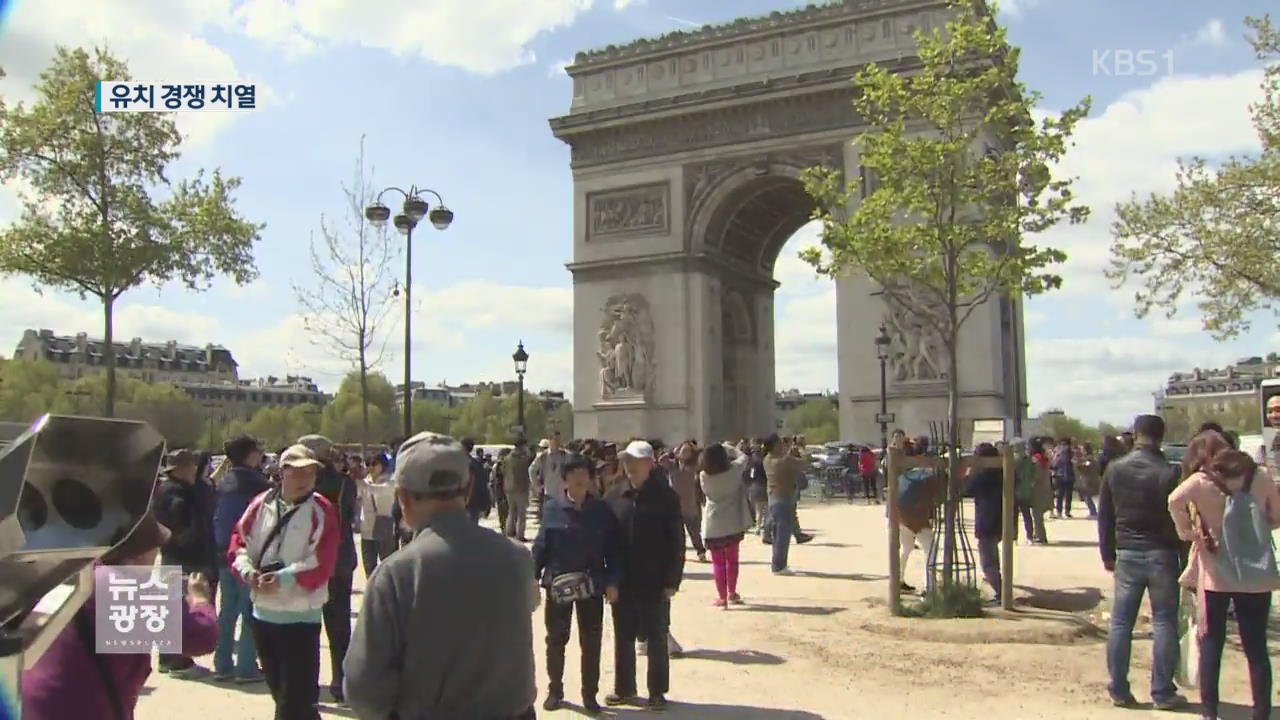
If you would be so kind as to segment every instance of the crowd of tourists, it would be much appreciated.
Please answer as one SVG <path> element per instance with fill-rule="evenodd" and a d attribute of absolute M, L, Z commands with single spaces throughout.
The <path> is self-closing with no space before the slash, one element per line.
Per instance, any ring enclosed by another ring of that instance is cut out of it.
<path fill-rule="evenodd" d="M 554 433 L 532 449 L 522 440 L 492 458 L 471 441 L 425 432 L 365 458 L 342 453 L 323 435 L 306 435 L 269 461 L 258 441 L 244 436 L 227 442 L 222 466 L 184 449 L 169 455 L 149 513 L 134 532 L 102 560 L 103 565 L 177 565 L 187 578 L 182 618 L 183 654 L 160 656 L 159 672 L 240 684 L 267 683 L 278 720 L 318 719 L 321 630 L 328 636 L 331 697 L 362 718 L 469 717 L 513 720 L 534 717 L 538 697 L 531 623 L 540 606 L 546 631 L 544 710 L 565 706 L 565 653 L 575 618 L 581 655 L 581 709 L 597 714 L 605 607 L 614 628 L 614 685 L 604 704 L 665 710 L 671 659 L 683 653 L 671 630 L 671 602 L 682 586 L 687 554 L 711 565 L 716 609 L 746 604 L 740 586 L 740 546 L 749 536 L 771 545 L 771 570 L 789 575 L 791 543 L 812 540 L 798 525 L 798 501 L 811 473 L 801 437 L 702 445 L 690 439 L 672 448 L 657 439 L 563 441 Z M 1107 654 L 1111 698 L 1118 707 L 1136 704 L 1128 682 L 1131 637 L 1143 594 L 1149 594 L 1155 643 L 1151 693 L 1157 709 L 1178 709 L 1188 703 L 1177 691 L 1179 601 L 1194 605 L 1203 716 L 1216 718 L 1218 678 L 1229 610 L 1235 614 L 1250 670 L 1257 718 L 1269 717 L 1271 682 L 1266 630 L 1272 591 L 1280 588 L 1269 532 L 1280 525 L 1280 492 L 1250 455 L 1233 448 L 1234 436 L 1208 424 L 1191 442 L 1181 468 L 1164 460 L 1162 419 L 1139 415 L 1130 434 L 1105 440 L 1100 455 L 1067 439 L 1015 441 L 1015 495 L 1027 543 L 1048 543 L 1045 518 L 1071 518 L 1073 496 L 1080 496 L 1097 522 L 1103 565 L 1116 579 Z M 152 666 L 147 656 L 94 653 L 92 598 L 39 662 L 25 674 L 22 689 L 27 718 L 130 718 Z M 1000 603 L 1003 472 L 992 466 L 964 474 L 955 486 L 974 501 L 974 534 L 984 578 Z M 906 472 L 899 480 L 896 506 L 904 570 L 915 547 L 930 555 L 945 481 L 938 472 Z M 858 451 L 849 456 L 850 473 L 874 489 L 884 468 Z M 930 453 L 930 442 L 898 431 L 892 443 L 908 455 Z M 352 577 L 361 565 L 367 578 L 358 621 L 352 628 Z M 648 655 L 643 698 L 637 681 L 636 654 Z M 979 458 L 999 456 L 996 445 L 981 442 L 972 453 Z M 193 658 L 213 652 L 211 672 Z M 479 522 L 496 511 L 497 533 Z M 880 502 L 879 491 L 866 491 L 867 503 Z"/>

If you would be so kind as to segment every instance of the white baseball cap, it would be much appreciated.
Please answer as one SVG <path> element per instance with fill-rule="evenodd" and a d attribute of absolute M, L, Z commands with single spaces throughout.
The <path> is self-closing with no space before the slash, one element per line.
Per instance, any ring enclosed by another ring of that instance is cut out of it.
<path fill-rule="evenodd" d="M 654 450 L 651 444 L 645 441 L 639 440 L 630 442 L 622 454 L 632 458 L 641 459 L 652 459 L 654 456 Z"/>

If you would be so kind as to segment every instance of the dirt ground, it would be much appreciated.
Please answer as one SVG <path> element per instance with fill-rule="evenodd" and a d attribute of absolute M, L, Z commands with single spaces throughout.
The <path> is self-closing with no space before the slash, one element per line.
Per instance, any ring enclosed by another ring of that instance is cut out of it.
<path fill-rule="evenodd" d="M 1118 710 L 1107 702 L 1103 636 L 1089 622 L 1105 626 L 1112 585 L 1097 556 L 1095 523 L 1083 518 L 1049 522 L 1050 546 L 1016 546 L 1015 571 L 1020 610 L 979 620 L 945 621 L 889 619 L 885 606 L 887 559 L 884 509 L 859 502 L 806 503 L 800 511 L 801 524 L 818 538 L 790 552 L 795 577 L 774 577 L 768 570 L 768 548 L 751 536 L 743 545 L 740 590 L 748 604 L 725 611 L 711 606 L 714 593 L 710 567 L 690 558 L 681 592 L 674 600 L 672 629 L 687 655 L 672 662 L 669 717 L 684 720 L 835 720 L 865 718 L 981 718 L 985 720 L 1102 720 L 1165 715 L 1150 709 Z M 227 687 L 204 680 L 175 680 L 157 673 L 152 675 L 137 709 L 137 720 L 168 720 L 187 712 L 218 718 L 271 718 L 272 705 L 264 687 Z M 1226 720 L 1246 719 L 1249 693 L 1244 659 L 1233 639 L 1224 659 L 1221 717 Z M 1134 644 L 1131 681 L 1140 701 L 1148 696 L 1151 642 L 1140 635 Z M 570 641 L 565 695 L 575 702 L 579 695 L 575 640 Z M 612 632 L 606 619 L 601 695 L 612 687 Z M 540 613 L 534 622 L 540 693 L 545 691 Z M 923 553 L 916 552 L 908 563 L 906 581 L 923 585 Z M 348 709 L 328 704 L 321 708 L 325 717 L 355 717 Z M 572 708 L 538 716 L 561 718 L 579 717 Z M 641 716 L 637 709 L 609 712 L 619 718 Z M 328 683 L 328 660 L 322 662 L 322 687 Z"/>

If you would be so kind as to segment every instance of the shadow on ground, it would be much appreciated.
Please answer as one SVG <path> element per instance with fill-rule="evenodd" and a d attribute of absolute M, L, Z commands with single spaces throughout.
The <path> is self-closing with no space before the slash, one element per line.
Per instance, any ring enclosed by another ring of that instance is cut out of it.
<path fill-rule="evenodd" d="M 779 665 L 786 662 L 783 657 L 761 651 L 747 650 L 730 651 L 707 649 L 686 650 L 680 659 L 705 660 L 716 661 L 739 665 Z"/>
<path fill-rule="evenodd" d="M 1092 611 L 1100 605 L 1103 597 L 1101 589 L 1094 587 L 1082 587 L 1058 589 L 1044 589 L 1015 585 L 1016 590 L 1028 593 L 1026 597 L 1015 598 L 1018 604 L 1041 609 L 1075 613 Z"/>
<path fill-rule="evenodd" d="M 825 606 L 787 606 L 767 604 L 750 604 L 742 607 L 739 611 L 783 613 L 814 616 L 827 616 L 842 612 L 848 608 Z"/>
<path fill-rule="evenodd" d="M 887 580 L 887 575 L 872 575 L 857 573 L 834 573 L 815 571 L 795 570 L 794 575 L 798 577 L 809 577 L 813 578 L 845 580 L 857 582 L 874 582 Z"/>
<path fill-rule="evenodd" d="M 663 713 L 666 717 L 687 720 L 825 720 L 822 716 L 806 711 L 771 709 L 734 705 L 687 703 L 670 700 L 667 713 Z M 646 710 L 638 708 L 617 708 L 613 716 L 619 718 L 652 718 L 654 714 Z"/>
<path fill-rule="evenodd" d="M 1037 547 L 1055 548 L 1053 547 L 1066 547 L 1070 548 L 1077 547 L 1097 547 L 1098 543 L 1094 541 L 1068 540 L 1050 540 L 1049 544 Z"/>

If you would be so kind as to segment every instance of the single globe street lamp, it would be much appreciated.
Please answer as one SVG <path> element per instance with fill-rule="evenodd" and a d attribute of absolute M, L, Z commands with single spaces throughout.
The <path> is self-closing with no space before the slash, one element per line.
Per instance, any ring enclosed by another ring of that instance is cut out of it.
<path fill-rule="evenodd" d="M 887 407 L 887 383 L 886 366 L 889 355 L 891 340 L 883 323 L 879 329 L 879 334 L 875 339 L 876 350 L 880 371 L 880 413 L 878 419 L 881 431 L 882 451 L 882 457 L 887 457 L 888 420 Z"/>
<path fill-rule="evenodd" d="M 412 338 L 411 314 L 412 250 L 413 230 L 426 217 L 436 230 L 446 230 L 453 221 L 454 213 L 445 206 L 440 195 L 433 190 L 413 185 L 407 191 L 394 186 L 384 189 L 365 210 L 365 218 L 378 228 L 384 227 L 390 219 L 397 231 L 406 236 L 404 294 L 405 298 L 403 432 L 405 440 L 412 436 L 411 342 Z M 382 196 L 389 192 L 395 192 L 404 197 L 402 211 L 392 219 L 391 209 L 382 202 Z M 437 198 L 438 204 L 433 208 L 421 197 L 425 193 Z"/>
<path fill-rule="evenodd" d="M 524 377 L 527 370 L 528 354 L 524 349 L 522 339 L 512 356 L 518 378 L 517 432 L 517 439 L 524 439 L 526 435 L 524 405 L 525 407 Z"/>

